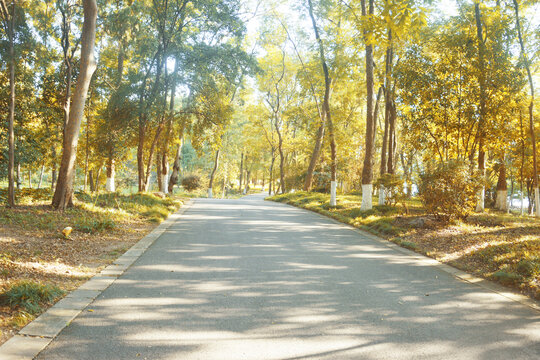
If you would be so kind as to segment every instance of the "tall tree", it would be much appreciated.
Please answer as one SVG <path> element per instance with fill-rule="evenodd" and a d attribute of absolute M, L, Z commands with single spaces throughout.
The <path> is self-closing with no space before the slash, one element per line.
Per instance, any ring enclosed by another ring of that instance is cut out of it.
<path fill-rule="evenodd" d="M 368 210 L 372 209 L 373 175 L 373 135 L 375 122 L 373 116 L 373 96 L 374 80 L 372 30 L 366 26 L 364 31 L 365 51 L 365 55 L 366 69 L 365 67 L 367 100 L 366 103 L 366 124 L 364 157 L 361 184 L 362 182 L 362 199 L 361 210 Z M 367 23 L 374 13 L 374 0 L 369 0 L 369 7 L 366 9 L 366 0 L 361 0 L 362 14 Z"/>
<path fill-rule="evenodd" d="M 329 132 L 331 155 L 331 195 L 330 206 L 336 206 L 337 172 L 336 145 L 334 129 L 334 123 L 333 125 L 330 109 L 330 96 L 332 84 L 326 59 L 324 45 L 319 33 L 319 29 L 316 22 L 313 12 L 312 0 L 308 0 L 309 13 L 318 46 L 321 65 L 323 72 L 325 86 L 324 91 L 324 95 L 322 105 L 322 110 L 325 114 L 325 118 Z"/>
<path fill-rule="evenodd" d="M 482 22 L 479 0 L 474 3 L 475 13 L 476 27 L 478 50 L 478 72 L 479 92 L 480 90 L 479 99 L 478 129 L 477 131 L 478 153 L 478 169 L 485 177 L 485 152 L 484 145 L 486 128 L 485 130 L 486 114 L 486 80 L 485 57 L 485 40 L 483 35 Z M 485 187 L 482 187 L 478 194 L 478 200 L 476 208 L 476 211 L 480 212 L 484 212 L 485 191 Z"/>
<path fill-rule="evenodd" d="M 61 162 L 58 180 L 53 198 L 52 204 L 54 208 L 62 210 L 69 206 L 72 201 L 75 164 L 77 147 L 81 123 L 87 94 L 91 79 L 96 67 L 94 53 L 97 12 L 97 5 L 96 0 L 83 0 L 83 7 L 84 19 L 81 37 L 81 46 L 80 69 L 79 75 L 72 99 L 72 105 L 65 131 L 65 136 Z"/>
<path fill-rule="evenodd" d="M 534 193 L 535 213 L 537 217 L 540 217 L 540 195 L 538 183 L 537 157 L 536 148 L 536 143 L 534 127 L 534 85 L 531 72 L 530 65 L 526 52 L 521 28 L 519 12 L 519 5 L 518 0 L 513 0 L 516 19 L 516 24 L 521 51 L 521 55 L 527 74 L 530 90 L 529 119 L 529 126 L 532 144 L 533 156 L 533 183 Z"/>
<path fill-rule="evenodd" d="M 15 201 L 14 178 L 15 156 L 15 135 L 14 130 L 15 108 L 15 51 L 15 21 L 17 8 L 16 7 L 16 0 L 11 0 L 11 6 L 7 5 L 5 0 L 1 0 L 0 3 L 3 28 L 8 38 L 9 70 L 9 86 L 10 90 L 9 101 L 8 128 L 8 194 L 7 201 L 9 207 L 15 207 Z"/>

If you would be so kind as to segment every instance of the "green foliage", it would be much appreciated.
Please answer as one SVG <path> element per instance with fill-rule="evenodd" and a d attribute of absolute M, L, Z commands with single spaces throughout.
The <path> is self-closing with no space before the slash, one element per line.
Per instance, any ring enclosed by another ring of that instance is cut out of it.
<path fill-rule="evenodd" d="M 49 303 L 62 296 L 65 292 L 56 286 L 52 285 L 37 283 L 26 280 L 22 280 L 11 285 L 0 294 L 0 305 L 6 305 L 15 308 L 19 308 L 24 310 L 31 314 L 38 314 L 41 310 L 41 305 Z"/>
<path fill-rule="evenodd" d="M 522 278 L 519 274 L 508 272 L 504 270 L 500 270 L 496 272 L 492 275 L 494 279 L 505 285 L 511 285 L 516 284 L 520 282 Z"/>
<path fill-rule="evenodd" d="M 472 174 L 469 166 L 462 162 L 454 161 L 450 161 L 439 165 L 432 171 L 428 171 L 421 176 L 420 196 L 427 212 L 434 215 L 440 219 L 447 221 L 454 218 L 461 219 L 467 218 L 474 210 L 477 198 L 477 193 L 482 187 L 482 183 L 480 175 L 474 172 Z"/>
<path fill-rule="evenodd" d="M 197 175 L 191 174 L 193 175 L 188 175 L 183 178 L 181 183 L 184 189 L 191 192 L 192 191 L 196 190 L 202 187 L 201 178 Z"/>
<path fill-rule="evenodd" d="M 91 219 L 85 218 L 78 222 L 75 226 L 75 230 L 85 233 L 95 233 L 113 229 L 117 226 L 114 220 L 108 218 L 100 219 Z"/>
<path fill-rule="evenodd" d="M 536 277 L 540 275 L 540 257 L 536 257 L 532 259 L 523 259 L 518 263 L 516 267 L 516 271 L 520 274 L 526 277 Z"/>

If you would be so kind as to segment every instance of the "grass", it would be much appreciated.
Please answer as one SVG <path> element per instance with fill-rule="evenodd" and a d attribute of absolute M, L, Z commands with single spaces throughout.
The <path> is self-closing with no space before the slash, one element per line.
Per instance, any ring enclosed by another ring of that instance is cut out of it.
<path fill-rule="evenodd" d="M 267 200 L 286 203 L 322 214 L 377 235 L 401 246 L 428 256 L 463 270 L 517 289 L 533 298 L 540 299 L 540 220 L 527 216 L 519 216 L 489 210 L 481 214 L 474 214 L 464 221 L 451 223 L 443 223 L 425 213 L 421 203 L 418 199 L 406 200 L 407 208 L 386 206 L 374 206 L 372 210 L 360 211 L 361 196 L 356 194 L 338 195 L 338 206 L 332 208 L 329 204 L 330 198 L 328 194 L 309 192 L 296 192 L 267 198 Z M 373 198 L 373 204 L 377 203 L 377 199 Z"/>
<path fill-rule="evenodd" d="M 53 210 L 50 205 L 52 194 L 49 189 L 22 189 L 16 193 L 18 205 L 15 209 L 0 207 L 0 344 L 50 304 L 60 292 L 73 290 L 119 256 L 181 206 L 183 200 L 179 196 L 165 197 L 145 193 L 137 194 L 101 193 L 97 194 L 75 193 L 74 206 L 62 212 Z M 73 231 L 67 238 L 62 235 L 62 230 L 67 227 L 72 227 Z M 0 189 L 0 198 L 6 191 Z"/>
<path fill-rule="evenodd" d="M 65 292 L 56 286 L 48 284 L 43 284 L 26 280 L 22 280 L 14 283 L 7 287 L 0 295 L 0 305 L 6 305 L 17 310 L 23 310 L 30 314 L 34 315 L 42 311 L 42 306 L 48 304 L 61 297 Z"/>

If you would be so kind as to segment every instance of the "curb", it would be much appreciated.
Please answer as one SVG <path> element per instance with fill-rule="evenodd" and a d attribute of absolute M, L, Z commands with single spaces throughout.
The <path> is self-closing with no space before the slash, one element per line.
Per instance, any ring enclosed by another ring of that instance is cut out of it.
<path fill-rule="evenodd" d="M 534 310 L 540 311 L 540 302 L 516 292 L 512 289 L 503 286 L 482 278 L 480 278 L 434 259 L 408 249 L 402 247 L 390 241 L 377 236 L 366 231 L 357 228 L 351 225 L 343 223 L 337 220 L 314 211 L 302 208 L 286 203 L 277 202 L 269 200 L 273 203 L 286 205 L 297 209 L 309 212 L 332 222 L 344 229 L 347 229 L 373 241 L 380 243 L 401 253 L 409 256 L 420 262 L 424 265 L 434 267 L 441 271 L 451 275 L 460 281 L 469 283 L 475 285 L 504 297 L 512 301 L 517 302 Z"/>
<path fill-rule="evenodd" d="M 191 198 L 177 211 L 155 228 L 146 236 L 140 240 L 115 261 L 78 288 L 70 293 L 23 328 L 14 336 L 0 346 L 0 359 L 5 360 L 32 360 L 65 328 L 98 296 L 113 283 L 173 224 L 180 219 L 182 215 L 194 202 Z"/>

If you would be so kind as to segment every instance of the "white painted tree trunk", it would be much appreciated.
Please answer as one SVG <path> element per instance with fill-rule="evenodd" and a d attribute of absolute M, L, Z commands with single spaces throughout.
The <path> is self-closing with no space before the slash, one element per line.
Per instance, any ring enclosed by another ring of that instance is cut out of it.
<path fill-rule="evenodd" d="M 115 174 L 114 171 L 111 175 L 111 177 L 107 177 L 106 182 L 106 191 L 109 192 L 114 192 L 116 191 L 115 184 Z"/>
<path fill-rule="evenodd" d="M 508 206 L 507 199 L 507 191 L 505 190 L 498 190 L 497 193 L 496 204 L 496 208 L 503 211 L 507 210 Z"/>
<path fill-rule="evenodd" d="M 169 178 L 168 174 L 162 174 L 161 179 L 161 185 L 162 191 L 164 194 L 168 194 L 168 184 Z"/>
<path fill-rule="evenodd" d="M 337 201 L 336 197 L 337 193 L 337 182 L 335 181 L 331 181 L 331 193 L 330 206 L 335 206 L 337 205 Z"/>
<path fill-rule="evenodd" d="M 535 213 L 537 217 L 540 217 L 540 193 L 538 190 L 538 188 L 535 188 L 534 191 L 534 201 Z"/>
<path fill-rule="evenodd" d="M 383 185 L 381 184 L 379 188 L 379 194 L 378 201 L 378 205 L 383 205 L 385 204 L 386 192 Z"/>
<path fill-rule="evenodd" d="M 212 192 L 212 188 L 208 188 L 208 198 L 212 198 L 213 196 Z"/>
<path fill-rule="evenodd" d="M 371 184 L 362 184 L 362 200 L 361 209 L 362 211 L 371 210 L 372 208 L 372 197 L 373 185 Z"/>
<path fill-rule="evenodd" d="M 484 212 L 485 208 L 484 206 L 485 202 L 484 203 L 485 197 L 485 187 L 481 187 L 483 188 L 477 193 L 478 198 L 476 208 L 476 212 Z"/>
<path fill-rule="evenodd" d="M 523 192 L 521 192 L 520 197 L 520 215 L 523 215 L 524 214 L 524 210 L 523 201 L 524 201 Z"/>

